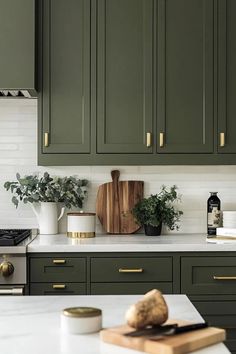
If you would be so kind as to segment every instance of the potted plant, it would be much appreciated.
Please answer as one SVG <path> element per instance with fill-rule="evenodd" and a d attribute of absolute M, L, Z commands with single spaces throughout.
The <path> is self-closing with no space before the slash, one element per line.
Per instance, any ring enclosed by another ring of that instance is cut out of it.
<path fill-rule="evenodd" d="M 168 192 L 166 186 L 162 186 L 161 191 L 157 194 L 143 199 L 138 203 L 134 207 L 132 212 L 136 220 L 139 225 L 144 226 L 145 234 L 149 236 L 161 235 L 162 225 L 165 224 L 170 230 L 179 229 L 178 221 L 180 220 L 180 216 L 184 213 L 181 211 L 174 208 L 173 202 L 180 201 L 180 197 L 177 193 L 177 186 L 173 185 Z"/>
<path fill-rule="evenodd" d="M 7 181 L 4 185 L 5 189 L 13 194 L 12 201 L 17 209 L 19 202 L 30 203 L 38 221 L 41 234 L 58 234 L 58 222 L 64 214 L 65 207 L 68 208 L 77 207 L 82 208 L 84 200 L 87 194 L 86 186 L 89 182 L 85 179 L 79 179 L 76 177 L 51 177 L 48 172 L 45 172 L 41 178 L 36 175 L 29 175 L 22 178 L 18 172 L 16 175 L 16 181 L 11 182 Z M 61 206 L 61 212 L 58 218 L 58 206 L 59 202 Z"/>

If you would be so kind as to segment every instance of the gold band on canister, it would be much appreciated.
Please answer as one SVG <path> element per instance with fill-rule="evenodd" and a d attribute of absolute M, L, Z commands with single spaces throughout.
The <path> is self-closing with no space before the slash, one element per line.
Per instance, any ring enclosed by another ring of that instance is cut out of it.
<path fill-rule="evenodd" d="M 67 237 L 74 238 L 91 238 L 95 237 L 95 232 L 67 232 Z"/>

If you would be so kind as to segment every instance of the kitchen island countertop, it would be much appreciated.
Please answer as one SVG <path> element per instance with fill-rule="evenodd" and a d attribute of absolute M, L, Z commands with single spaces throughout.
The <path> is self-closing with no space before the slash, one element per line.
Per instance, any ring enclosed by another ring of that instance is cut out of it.
<path fill-rule="evenodd" d="M 95 238 L 79 239 L 68 238 L 65 234 L 59 234 L 55 235 L 39 235 L 28 245 L 27 250 L 28 253 L 65 252 L 209 252 L 226 251 L 224 252 L 236 251 L 236 241 L 232 244 L 215 244 L 206 242 L 206 234 L 175 234 L 159 236 L 146 236 L 142 234 L 122 235 L 114 235 L 98 234 Z"/>
<path fill-rule="evenodd" d="M 63 308 L 74 306 L 91 306 L 101 308 L 103 312 L 103 327 L 115 326 L 124 323 L 124 315 L 127 308 L 133 303 L 137 301 L 141 297 L 136 295 L 114 296 L 108 296 L 44 296 L 2 297 L 0 304 L 0 342 L 2 354 L 75 354 L 130 354 L 139 352 L 107 344 L 100 341 L 98 333 L 88 335 L 78 335 L 62 334 L 60 330 L 60 313 Z M 165 298 L 169 308 L 169 314 L 170 318 L 181 319 L 197 322 L 203 321 L 200 315 L 185 295 L 166 295 Z M 194 352 L 196 354 L 226 354 L 230 353 L 222 342 Z"/>

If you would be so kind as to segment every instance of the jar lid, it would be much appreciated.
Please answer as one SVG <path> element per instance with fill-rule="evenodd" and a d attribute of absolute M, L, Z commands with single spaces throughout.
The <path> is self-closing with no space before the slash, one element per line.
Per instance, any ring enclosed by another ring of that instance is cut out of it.
<path fill-rule="evenodd" d="M 92 317 L 98 316 L 102 314 L 102 312 L 101 310 L 97 308 L 87 307 L 70 307 L 72 308 L 67 308 L 63 310 L 63 314 L 66 316 L 71 317 L 75 317 L 79 318 Z"/>
<path fill-rule="evenodd" d="M 97 213 L 89 212 L 85 212 L 82 211 L 78 212 L 71 212 L 67 213 L 67 215 L 76 216 L 95 216 L 96 214 Z"/>

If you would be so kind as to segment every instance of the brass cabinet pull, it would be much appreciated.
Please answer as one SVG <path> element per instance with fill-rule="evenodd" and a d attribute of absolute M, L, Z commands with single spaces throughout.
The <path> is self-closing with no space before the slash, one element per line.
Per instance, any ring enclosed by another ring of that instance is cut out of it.
<path fill-rule="evenodd" d="M 130 269 L 119 268 L 119 273 L 142 273 L 143 271 L 143 269 L 142 268 L 138 268 Z"/>
<path fill-rule="evenodd" d="M 159 146 L 162 147 L 164 146 L 164 133 L 162 132 L 160 132 L 159 137 Z"/>
<path fill-rule="evenodd" d="M 65 264 L 66 262 L 66 260 L 62 259 L 54 259 L 53 262 L 55 264 Z"/>
<path fill-rule="evenodd" d="M 152 139 L 152 134 L 149 132 L 147 132 L 146 135 L 146 145 L 147 147 L 151 147 L 152 143 L 151 139 L 152 141 L 151 137 Z"/>
<path fill-rule="evenodd" d="M 49 145 L 49 134 L 50 133 L 46 132 L 44 134 L 44 147 L 48 147 Z"/>
<path fill-rule="evenodd" d="M 224 147 L 225 145 L 225 134 L 226 133 L 222 132 L 220 134 L 220 147 Z"/>
<path fill-rule="evenodd" d="M 53 286 L 53 289 L 65 289 L 66 287 L 66 285 L 64 284 L 53 284 L 52 288 Z"/>
<path fill-rule="evenodd" d="M 236 276 L 213 276 L 213 279 L 216 280 L 236 280 Z"/>

